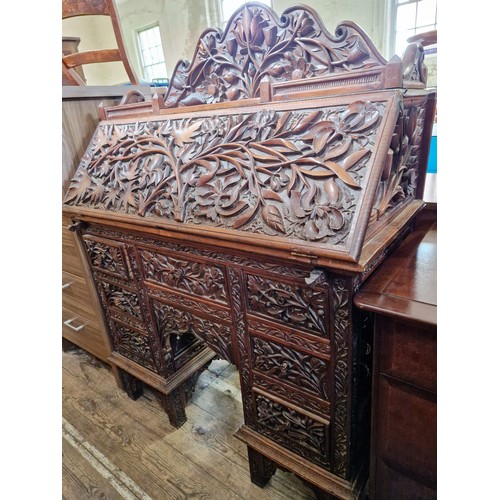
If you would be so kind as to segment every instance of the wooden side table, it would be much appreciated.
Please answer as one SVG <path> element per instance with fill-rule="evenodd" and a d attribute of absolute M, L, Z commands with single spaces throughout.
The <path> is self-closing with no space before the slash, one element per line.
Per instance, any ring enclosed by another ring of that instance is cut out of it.
<path fill-rule="evenodd" d="M 428 206 L 420 217 L 415 229 L 364 285 L 354 299 L 355 306 L 374 313 L 374 322 L 372 424 L 370 467 L 370 500 L 383 499 L 436 499 L 436 471 L 437 449 L 436 414 L 437 301 L 436 294 L 437 237 L 436 206 Z"/>

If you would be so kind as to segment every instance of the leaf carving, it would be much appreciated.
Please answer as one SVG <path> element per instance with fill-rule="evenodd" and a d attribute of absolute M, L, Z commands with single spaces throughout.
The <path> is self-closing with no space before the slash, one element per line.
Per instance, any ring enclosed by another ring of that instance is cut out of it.
<path fill-rule="evenodd" d="M 237 229 L 243 226 L 252 220 L 256 213 L 259 205 L 258 202 L 255 206 L 251 207 L 251 209 L 237 218 L 233 224 L 233 229 Z"/>
<path fill-rule="evenodd" d="M 201 126 L 203 122 L 202 120 L 197 120 L 187 127 L 183 128 L 175 129 L 171 132 L 174 138 L 174 141 L 177 146 L 182 147 L 186 143 L 191 142 L 195 133 Z"/>
<path fill-rule="evenodd" d="M 263 208 L 262 215 L 263 219 L 266 223 L 270 227 L 282 233 L 285 233 L 285 229 L 283 219 L 283 217 L 279 208 L 273 205 L 267 205 Z"/>
<path fill-rule="evenodd" d="M 354 152 L 345 159 L 342 161 L 342 165 L 343 169 L 348 170 L 354 166 L 355 165 L 371 151 L 365 148 Z"/>
<path fill-rule="evenodd" d="M 351 187 L 360 189 L 360 186 L 349 173 L 344 170 L 339 164 L 331 161 L 325 161 L 325 165 L 333 171 L 343 182 Z"/>
<path fill-rule="evenodd" d="M 280 202 L 284 202 L 283 201 L 279 194 L 274 191 L 267 189 L 268 190 L 263 190 L 262 194 L 264 199 L 275 200 Z"/>

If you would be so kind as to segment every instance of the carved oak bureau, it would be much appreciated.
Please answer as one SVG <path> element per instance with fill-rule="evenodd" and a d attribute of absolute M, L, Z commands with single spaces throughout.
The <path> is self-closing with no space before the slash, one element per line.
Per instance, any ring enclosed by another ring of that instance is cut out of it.
<path fill-rule="evenodd" d="M 156 390 L 173 426 L 185 422 L 184 408 L 197 375 L 216 354 L 239 368 L 245 422 L 236 435 L 248 445 L 251 480 L 263 487 L 278 467 L 294 472 L 326 497 L 357 498 L 367 478 L 370 406 L 370 316 L 353 308 L 353 296 L 360 285 L 412 227 L 413 221 L 420 209 L 436 94 L 426 91 L 422 47 L 414 43 L 403 59 L 384 60 L 363 31 L 352 22 L 340 23 L 334 35 L 328 33 L 313 11 L 302 6 L 287 9 L 281 18 L 261 4 L 247 4 L 234 13 L 224 33 L 208 29 L 199 40 L 192 62 L 178 62 L 167 93 L 146 101 L 101 108 L 101 121 L 67 192 L 64 207 L 86 255 L 107 327 L 111 351 L 108 361 L 119 374 L 120 382 L 132 397 L 140 395 L 143 382 Z"/>

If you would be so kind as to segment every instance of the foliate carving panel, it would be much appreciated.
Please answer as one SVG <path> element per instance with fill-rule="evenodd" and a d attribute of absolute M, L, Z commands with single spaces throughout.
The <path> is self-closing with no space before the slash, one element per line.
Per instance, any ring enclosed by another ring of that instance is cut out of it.
<path fill-rule="evenodd" d="M 334 468 L 333 472 L 343 477 L 347 477 L 348 447 L 349 395 L 349 375 L 350 371 L 349 364 L 349 339 L 351 331 L 351 326 L 349 312 L 349 305 L 350 299 L 346 281 L 342 279 L 334 279 L 332 290 L 333 327 L 334 339 L 332 356 L 334 364 L 334 399 L 335 403 L 334 410 L 333 432 L 334 442 Z"/>
<path fill-rule="evenodd" d="M 234 254 L 227 254 L 217 251 L 212 251 L 207 249 L 194 247 L 169 241 L 158 240 L 154 240 L 135 235 L 124 235 L 124 233 L 110 229 L 105 229 L 98 226 L 91 226 L 87 231 L 88 234 L 99 236 L 106 236 L 114 238 L 118 240 L 126 239 L 139 244 L 153 245 L 157 247 L 181 254 L 179 257 L 184 257 L 190 254 L 202 257 L 211 261 L 215 261 L 227 263 L 234 266 L 266 271 L 277 275 L 281 277 L 285 276 L 290 278 L 305 279 L 310 275 L 311 269 L 297 265 L 293 267 L 276 263 L 268 262 L 244 257 Z"/>
<path fill-rule="evenodd" d="M 248 312 L 256 312 L 264 315 L 272 320 L 302 328 L 322 336 L 326 336 L 325 317 L 325 309 L 327 305 L 327 295 L 325 290 L 298 286 L 282 282 L 274 281 L 255 275 L 247 275 L 248 297 Z"/>
<path fill-rule="evenodd" d="M 157 369 L 154 365 L 151 347 L 149 343 L 148 335 L 129 328 L 116 322 L 112 322 L 111 326 L 112 338 L 112 342 L 114 350 L 131 360 L 152 371 L 157 373 Z"/>
<path fill-rule="evenodd" d="M 275 325 L 271 325 L 266 322 L 250 317 L 247 319 L 248 323 L 249 332 L 256 332 L 261 335 L 265 335 L 292 344 L 300 349 L 311 351 L 317 354 L 322 354 L 326 356 L 330 355 L 330 342 L 321 342 L 317 337 L 313 338 L 304 334 L 285 327 L 279 327 Z"/>
<path fill-rule="evenodd" d="M 377 197 L 372 213 L 372 220 L 407 200 L 416 197 L 416 192 L 421 158 L 421 147 L 426 109 L 424 100 L 419 104 L 409 104 L 405 106 L 401 105 L 398 120 L 393 135 L 388 155 L 378 188 Z"/>
<path fill-rule="evenodd" d="M 234 363 L 231 348 L 231 331 L 229 327 L 194 315 L 189 312 L 180 310 L 165 304 L 156 301 L 152 301 L 153 311 L 164 349 L 170 345 L 170 336 L 173 334 L 180 336 L 188 333 L 196 336 L 205 342 L 226 360 Z"/>
<path fill-rule="evenodd" d="M 190 118 L 120 124 L 101 124 L 75 175 L 65 199 L 65 203 L 148 217 L 152 216 L 191 224 L 217 227 L 307 241 L 316 241 L 344 247 L 369 171 L 369 163 L 387 102 L 359 101 L 345 105 L 333 106 L 322 109 L 278 111 L 267 109 L 245 114 Z"/>
<path fill-rule="evenodd" d="M 129 274 L 122 245 L 109 241 L 103 241 L 90 238 L 84 238 L 83 240 L 86 247 L 90 262 L 95 269 L 119 278 L 129 279 Z"/>
<path fill-rule="evenodd" d="M 274 83 L 328 75 L 344 75 L 383 66 L 385 62 L 364 33 L 351 23 L 340 24 L 333 35 L 327 32 L 314 11 L 300 7 L 291 7 L 279 18 L 266 6 L 246 5 L 238 10 L 229 21 L 224 33 L 218 30 L 209 30 L 200 38 L 191 64 L 183 60 L 176 66 L 166 98 L 166 107 L 185 106 L 236 100 L 259 96 L 259 86 L 264 78 Z"/>
<path fill-rule="evenodd" d="M 323 416 L 324 417 L 329 418 L 330 412 L 330 402 L 317 398 L 309 396 L 305 396 L 297 390 L 292 389 L 290 386 L 286 386 L 277 380 L 269 378 L 255 370 L 253 373 L 253 380 L 254 386 L 271 394 L 279 397 L 301 407 L 302 408 Z"/>
<path fill-rule="evenodd" d="M 324 424 L 298 412 L 268 399 L 260 395 L 256 395 L 255 400 L 257 415 L 257 427 L 260 432 L 278 443 L 319 465 L 324 467 L 328 467 L 328 429 Z"/>
<path fill-rule="evenodd" d="M 280 379 L 292 384 L 306 391 L 309 391 L 322 398 L 328 399 L 326 380 L 327 362 L 315 357 L 257 337 L 252 337 L 253 353 L 253 367 L 266 375 Z"/>
<path fill-rule="evenodd" d="M 227 301 L 227 294 L 225 284 L 224 271 L 218 266 L 183 260 L 148 250 L 139 250 L 145 273 L 145 279 L 154 282 L 166 285 L 172 288 L 195 295 L 226 303 Z"/>
<path fill-rule="evenodd" d="M 229 308 L 216 307 L 203 302 L 203 303 L 193 298 L 192 299 L 185 296 L 182 296 L 170 290 L 154 288 L 148 286 L 147 291 L 148 295 L 153 298 L 158 298 L 162 301 L 168 303 L 174 307 L 178 307 L 182 309 L 186 309 L 194 313 L 200 313 L 203 315 L 209 315 L 222 321 L 231 322 L 231 313 Z"/>
<path fill-rule="evenodd" d="M 107 306 L 116 308 L 142 321 L 142 314 L 140 309 L 139 300 L 136 293 L 125 289 L 114 284 L 101 281 L 98 285 L 98 287 L 101 291 L 104 302 Z"/>

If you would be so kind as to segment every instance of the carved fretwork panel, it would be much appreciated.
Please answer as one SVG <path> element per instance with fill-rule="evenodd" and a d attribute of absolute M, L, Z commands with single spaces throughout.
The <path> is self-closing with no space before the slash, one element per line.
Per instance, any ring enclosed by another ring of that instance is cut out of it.
<path fill-rule="evenodd" d="M 259 432 L 307 459 L 323 467 L 328 467 L 329 460 L 328 427 L 323 423 L 273 401 L 260 395 L 255 395 L 255 401 L 257 416 L 256 425 Z"/>
<path fill-rule="evenodd" d="M 388 92 L 372 95 L 372 100 L 338 99 L 339 104 L 314 108 L 282 110 L 263 109 L 237 114 L 224 114 L 223 110 L 209 117 L 191 117 L 129 123 L 101 123 L 73 179 L 65 200 L 67 204 L 159 219 L 175 224 L 183 223 L 192 227 L 207 226 L 246 233 L 254 233 L 304 242 L 319 242 L 339 251 L 350 253 L 356 228 L 355 221 L 361 209 L 374 167 L 373 152 L 385 128 L 383 124 L 395 113 L 394 100 L 399 100 L 399 94 Z"/>
<path fill-rule="evenodd" d="M 149 281 L 165 285 L 184 292 L 222 302 L 227 303 L 227 294 L 225 284 L 225 279 L 223 269 L 219 266 L 211 266 L 197 262 L 186 261 L 147 250 L 140 250 L 140 254 L 145 274 L 145 279 Z"/>
<path fill-rule="evenodd" d="M 274 321 L 301 328 L 322 336 L 326 336 L 325 315 L 328 300 L 324 289 L 317 289 L 295 285 L 268 279 L 255 275 L 247 275 L 248 299 L 248 312 L 255 312 L 266 316 Z"/>
<path fill-rule="evenodd" d="M 265 5 L 246 5 L 235 12 L 223 33 L 218 30 L 209 30 L 200 38 L 191 64 L 184 60 L 179 62 L 175 69 L 165 101 L 166 107 L 185 106 L 238 100 L 260 96 L 260 84 L 264 79 L 276 83 L 332 75 L 336 77 L 351 76 L 364 83 L 372 82 L 380 88 L 383 84 L 375 69 L 382 69 L 387 63 L 362 30 L 353 23 L 347 22 L 338 25 L 333 35 L 326 31 L 323 24 L 312 9 L 301 7 L 288 8 L 280 18 Z"/>
<path fill-rule="evenodd" d="M 284 346 L 256 337 L 252 337 L 253 355 L 253 363 L 254 369 L 259 371 L 266 375 L 277 378 L 310 392 L 324 399 L 328 399 L 326 382 L 327 364 L 325 361 L 318 358 Z"/>
<path fill-rule="evenodd" d="M 232 353 L 231 338 L 231 330 L 228 326 L 222 325 L 210 320 L 196 316 L 189 312 L 177 309 L 166 304 L 156 301 L 152 301 L 153 310 L 158 330 L 159 331 L 163 349 L 171 345 L 171 335 L 181 336 L 185 334 L 191 334 L 201 339 L 226 360 L 234 362 Z"/>
<path fill-rule="evenodd" d="M 111 322 L 111 338 L 113 347 L 115 351 L 144 367 L 154 372 L 158 372 L 153 360 L 153 355 L 148 336 L 145 332 L 141 332 L 127 327 L 117 322 Z"/>
<path fill-rule="evenodd" d="M 103 240 L 91 238 L 84 238 L 84 242 L 86 247 L 89 260 L 92 267 L 102 272 L 118 278 L 128 279 L 130 275 L 126 261 L 123 245 L 117 244 L 109 240 Z"/>

